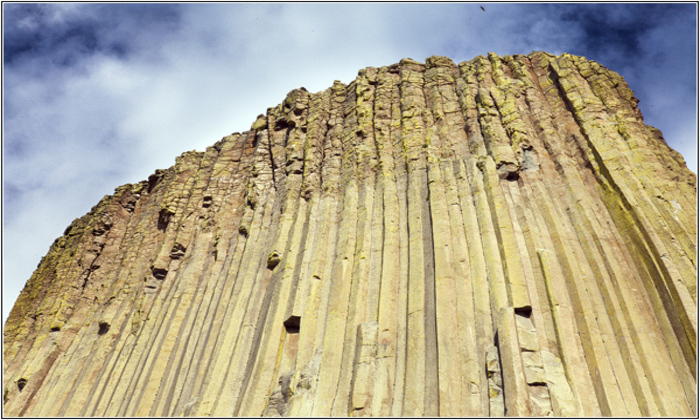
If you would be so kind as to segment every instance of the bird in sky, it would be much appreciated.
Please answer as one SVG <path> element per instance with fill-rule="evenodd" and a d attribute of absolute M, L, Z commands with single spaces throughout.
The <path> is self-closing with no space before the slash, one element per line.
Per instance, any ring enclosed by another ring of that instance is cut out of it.
<path fill-rule="evenodd" d="M 482 6 L 480 6 L 481 10 L 484 11 L 485 11 L 484 7 Z"/>

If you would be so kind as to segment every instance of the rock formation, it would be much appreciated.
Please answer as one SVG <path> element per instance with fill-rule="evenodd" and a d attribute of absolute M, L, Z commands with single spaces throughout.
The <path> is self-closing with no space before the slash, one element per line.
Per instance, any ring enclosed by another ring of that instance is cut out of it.
<path fill-rule="evenodd" d="M 633 93 L 620 75 L 582 57 L 535 52 L 527 55 L 477 57 L 457 65 L 445 57 L 429 57 L 424 64 L 408 59 L 390 66 L 363 69 L 349 86 L 338 82 L 320 93 L 292 90 L 281 104 L 258 117 L 249 131 L 231 134 L 203 152 L 184 152 L 170 169 L 157 171 L 142 183 L 122 186 L 69 226 L 44 257 L 13 308 L 4 330 L 4 415 L 13 416 L 697 416 L 696 390 L 696 179 L 679 154 L 668 147 L 659 131 L 644 124 Z"/>

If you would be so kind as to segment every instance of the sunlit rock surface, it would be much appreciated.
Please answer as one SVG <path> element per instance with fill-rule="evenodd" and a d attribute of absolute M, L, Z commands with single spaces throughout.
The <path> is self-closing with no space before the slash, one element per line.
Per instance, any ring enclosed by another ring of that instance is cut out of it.
<path fill-rule="evenodd" d="M 443 56 L 360 70 L 357 79 L 314 94 L 298 88 L 254 122 L 250 131 L 229 135 L 204 152 L 185 152 L 171 169 L 157 171 L 146 182 L 122 186 L 69 226 L 42 260 L 13 308 L 4 330 L 4 414 L 8 416 L 548 416 L 696 416 L 696 178 L 678 153 L 668 148 L 659 131 L 644 124 L 635 97 L 621 76 L 581 57 L 536 52 L 529 55 L 479 57 L 457 65 Z"/>

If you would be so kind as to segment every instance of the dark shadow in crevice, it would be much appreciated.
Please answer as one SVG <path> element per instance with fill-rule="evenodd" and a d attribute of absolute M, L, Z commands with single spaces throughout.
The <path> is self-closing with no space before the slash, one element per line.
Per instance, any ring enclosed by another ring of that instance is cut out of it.
<path fill-rule="evenodd" d="M 285 322 L 284 320 L 284 325 L 285 329 L 288 334 L 298 334 L 300 329 L 300 318 L 299 316 L 291 315 Z"/>

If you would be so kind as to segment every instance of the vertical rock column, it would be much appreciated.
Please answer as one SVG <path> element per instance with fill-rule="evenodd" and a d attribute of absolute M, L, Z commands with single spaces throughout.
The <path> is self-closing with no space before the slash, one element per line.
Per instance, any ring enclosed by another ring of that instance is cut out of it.
<path fill-rule="evenodd" d="M 11 416 L 296 416 L 448 416 L 452 417 L 521 416 L 696 416 L 696 214 L 696 178 L 655 128 L 645 125 L 633 94 L 620 75 L 582 57 L 536 53 L 501 57 L 493 53 L 456 65 L 446 57 L 429 57 L 424 64 L 407 58 L 390 66 L 361 69 L 355 81 L 312 93 L 297 88 L 255 120 L 250 130 L 228 136 L 202 152 L 184 152 L 170 169 L 158 170 L 146 181 L 117 188 L 58 237 L 27 283 L 4 328 L 4 414 Z"/>

